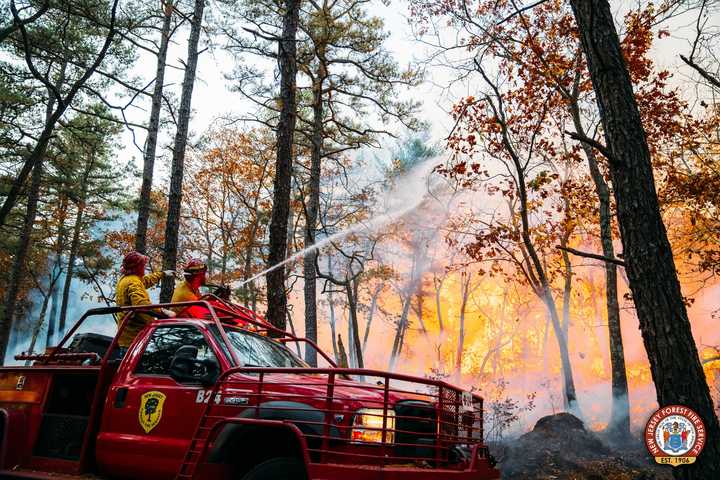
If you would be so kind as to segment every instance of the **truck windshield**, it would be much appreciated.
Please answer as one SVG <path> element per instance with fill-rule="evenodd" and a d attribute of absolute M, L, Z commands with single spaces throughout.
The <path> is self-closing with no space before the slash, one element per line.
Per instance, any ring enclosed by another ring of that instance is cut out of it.
<path fill-rule="evenodd" d="M 241 363 L 241 366 L 252 367 L 279 367 L 306 368 L 309 366 L 305 362 L 295 355 L 285 347 L 267 338 L 247 331 L 224 328 L 229 340 Z"/>

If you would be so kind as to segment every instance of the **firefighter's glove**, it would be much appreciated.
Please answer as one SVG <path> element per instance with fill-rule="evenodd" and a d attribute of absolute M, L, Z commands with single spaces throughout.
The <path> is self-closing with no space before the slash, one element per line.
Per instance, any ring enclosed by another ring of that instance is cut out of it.
<path fill-rule="evenodd" d="M 226 285 L 222 285 L 215 290 L 215 295 L 219 298 L 223 300 L 229 301 L 230 300 L 231 292 L 231 288 Z"/>
<path fill-rule="evenodd" d="M 173 270 L 166 270 L 162 272 L 166 277 L 170 277 L 174 278 L 176 276 L 176 272 Z"/>
<path fill-rule="evenodd" d="M 165 308 L 161 309 L 162 313 L 168 318 L 172 318 L 176 317 L 176 313 L 174 311 L 167 309 L 163 309 Z"/>

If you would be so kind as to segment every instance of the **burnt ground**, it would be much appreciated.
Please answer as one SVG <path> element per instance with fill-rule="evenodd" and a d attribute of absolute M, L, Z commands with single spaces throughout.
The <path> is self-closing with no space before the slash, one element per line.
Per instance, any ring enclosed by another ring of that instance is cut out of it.
<path fill-rule="evenodd" d="M 585 429 L 582 421 L 567 412 L 541 418 L 536 424 L 533 430 L 506 444 L 491 447 L 491 451 L 497 458 L 503 479 L 515 480 L 672 480 L 671 467 L 657 465 L 647 452 L 641 439 L 637 438 L 628 439 L 624 442 L 613 442 L 611 447 L 607 435 L 594 433 Z"/>

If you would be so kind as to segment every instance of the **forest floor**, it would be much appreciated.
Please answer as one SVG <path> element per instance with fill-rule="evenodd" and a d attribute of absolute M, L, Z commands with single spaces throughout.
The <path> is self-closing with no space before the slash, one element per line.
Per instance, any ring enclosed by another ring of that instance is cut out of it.
<path fill-rule="evenodd" d="M 623 442 L 608 442 L 609 438 L 601 433 L 594 433 L 585 429 L 582 421 L 567 412 L 541 418 L 536 424 L 533 430 L 506 444 L 491 447 L 491 452 L 498 460 L 503 479 L 518 480 L 672 480 L 672 472 L 670 467 L 656 464 L 650 456 L 640 438 L 633 438 Z"/>

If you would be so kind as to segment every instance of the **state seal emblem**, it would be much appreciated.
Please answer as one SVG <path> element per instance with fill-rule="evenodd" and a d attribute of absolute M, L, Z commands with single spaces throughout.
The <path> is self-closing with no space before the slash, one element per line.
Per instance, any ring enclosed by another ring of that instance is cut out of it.
<path fill-rule="evenodd" d="M 139 422 L 145 433 L 150 433 L 159 423 L 162 417 L 163 407 L 166 396 L 162 392 L 156 391 L 148 391 L 141 396 L 140 407 L 138 413 Z"/>
<path fill-rule="evenodd" d="M 670 405 L 659 409 L 651 417 L 646 426 L 644 435 L 647 448 L 657 463 L 675 466 L 694 463 L 704 447 L 706 439 L 705 425 L 699 415 L 690 408 L 680 405 Z"/>

